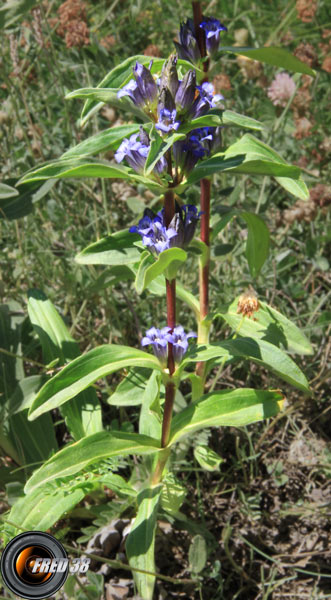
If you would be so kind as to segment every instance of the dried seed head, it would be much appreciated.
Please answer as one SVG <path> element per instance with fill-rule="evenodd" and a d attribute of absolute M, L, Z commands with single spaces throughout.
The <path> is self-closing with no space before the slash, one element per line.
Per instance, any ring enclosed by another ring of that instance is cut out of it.
<path fill-rule="evenodd" d="M 237 309 L 237 313 L 250 318 L 259 310 L 260 306 L 257 296 L 253 289 L 250 287 L 246 292 L 239 297 Z"/>

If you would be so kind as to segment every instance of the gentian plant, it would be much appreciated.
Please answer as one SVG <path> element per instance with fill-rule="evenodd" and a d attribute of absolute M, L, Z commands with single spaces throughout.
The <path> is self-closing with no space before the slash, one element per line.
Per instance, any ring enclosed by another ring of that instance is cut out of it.
<path fill-rule="evenodd" d="M 251 134 L 245 134 L 229 147 L 223 146 L 223 129 L 232 126 L 259 131 L 263 126 L 257 121 L 226 109 L 208 78 L 210 72 L 221 68 L 221 53 L 231 52 L 297 71 L 313 74 L 309 67 L 279 48 L 251 49 L 219 46 L 226 27 L 216 17 L 202 16 L 199 2 L 193 2 L 194 19 L 189 18 L 181 25 L 175 53 L 166 59 L 137 56 L 128 59 L 108 73 L 97 87 L 80 89 L 69 94 L 67 98 L 83 98 L 85 102 L 81 118 L 83 124 L 106 102 L 136 118 L 138 122 L 115 127 L 101 132 L 65 152 L 60 159 L 34 169 L 24 176 L 25 183 L 53 178 L 90 177 L 116 178 L 142 185 L 154 193 L 153 208 L 147 207 L 138 222 L 128 230 L 117 232 L 88 246 L 75 258 L 79 263 L 123 266 L 123 276 L 134 280 L 139 295 L 147 290 L 157 295 L 167 309 L 167 321 L 153 324 L 134 348 L 113 344 L 97 347 L 72 360 L 47 380 L 33 399 L 28 416 L 32 420 L 55 408 L 67 407 L 99 379 L 124 368 L 133 373 L 150 371 L 136 391 L 137 402 L 142 403 L 138 431 L 103 429 L 100 422 L 91 430 L 76 435 L 75 441 L 57 452 L 32 474 L 25 487 L 25 505 L 14 506 L 11 520 L 31 502 L 47 496 L 56 506 L 63 484 L 66 490 L 66 511 L 88 493 L 87 476 L 79 484 L 75 478 L 90 472 L 88 467 L 117 456 L 137 455 L 146 466 L 146 475 L 133 486 L 122 480 L 122 487 L 108 476 L 107 486 L 135 498 L 136 516 L 126 542 L 126 552 L 139 593 L 144 600 L 152 599 L 155 580 L 154 543 L 158 512 L 162 510 L 176 516 L 180 508 L 179 482 L 170 473 L 177 443 L 185 438 L 190 442 L 196 431 L 209 427 L 241 426 L 274 416 L 281 410 L 283 396 L 280 390 L 239 388 L 205 393 L 206 379 L 213 368 L 238 360 L 251 361 L 270 369 L 281 379 L 309 394 L 307 379 L 288 354 L 287 349 L 310 354 L 310 345 L 301 332 L 282 315 L 249 293 L 235 300 L 228 310 L 211 314 L 209 306 L 209 277 L 210 243 L 234 216 L 243 220 L 248 230 L 246 253 L 252 277 L 258 275 L 268 254 L 269 234 L 264 221 L 257 215 L 231 208 L 210 228 L 210 192 L 213 173 L 221 173 L 272 176 L 287 190 L 301 198 L 306 198 L 308 193 L 298 167 L 289 165 L 277 152 Z M 199 274 L 199 298 L 178 281 L 189 253 L 195 257 Z M 196 321 L 195 331 L 185 331 L 177 317 L 177 305 L 180 301 L 191 310 Z M 234 333 L 228 339 L 215 339 L 211 334 L 211 326 L 216 314 L 225 320 Z M 190 400 L 174 412 L 176 393 L 183 381 L 191 388 Z M 186 191 L 200 182 L 202 203 L 199 207 L 184 201 Z M 123 407 L 131 384 L 129 374 L 117 389 Z M 274 325 L 283 332 L 284 349 L 279 347 L 279 341 L 265 334 Z M 91 157 L 109 149 L 115 151 L 113 162 Z M 95 467 L 92 480 L 102 485 L 104 480 Z M 62 515 L 54 509 L 54 521 L 43 524 L 48 528 Z M 78 416 L 86 407 L 83 401 L 77 408 Z M 203 465 L 209 461 L 207 448 Z"/>

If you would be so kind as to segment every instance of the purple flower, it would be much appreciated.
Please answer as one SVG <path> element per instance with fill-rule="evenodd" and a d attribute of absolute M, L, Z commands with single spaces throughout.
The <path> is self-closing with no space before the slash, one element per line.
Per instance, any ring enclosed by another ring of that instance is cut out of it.
<path fill-rule="evenodd" d="M 219 141 L 220 137 L 219 132 L 220 128 L 210 127 L 194 129 L 187 135 L 186 139 L 175 143 L 173 147 L 174 158 L 177 166 L 180 168 L 182 173 L 188 174 L 193 168 L 198 161 L 200 159 L 208 155 L 217 148 L 217 144 L 220 145 Z"/>
<path fill-rule="evenodd" d="M 166 227 L 164 217 L 164 208 L 156 215 L 149 209 L 145 209 L 143 218 L 139 222 L 137 226 L 132 226 L 129 231 L 141 235 L 143 244 L 153 253 L 157 255 L 170 248 L 177 247 L 184 248 L 192 241 L 195 231 L 197 223 L 201 215 L 194 205 L 184 205 L 181 207 L 176 203 L 176 212 L 168 227 Z"/>
<path fill-rule="evenodd" d="M 198 337 L 194 332 L 190 332 L 186 334 L 183 327 L 180 325 L 175 327 L 172 331 L 170 330 L 165 336 L 168 342 L 173 345 L 173 351 L 174 359 L 177 364 L 181 362 L 182 359 L 188 348 L 188 338 Z"/>
<path fill-rule="evenodd" d="M 159 111 L 159 119 L 155 127 L 159 130 L 165 133 L 169 133 L 172 130 L 176 131 L 180 125 L 180 121 L 176 121 L 177 113 L 176 109 L 170 110 L 164 108 Z"/>
<path fill-rule="evenodd" d="M 146 132 L 140 126 L 140 133 L 131 135 L 129 139 L 125 138 L 115 153 L 115 160 L 119 163 L 125 159 L 130 166 L 136 171 L 139 172 L 143 171 L 150 147 L 150 141 Z M 164 155 L 156 164 L 154 168 L 154 172 L 160 175 L 166 170 L 167 164 Z"/>
<path fill-rule="evenodd" d="M 174 42 L 176 47 L 179 58 L 190 61 L 194 64 L 200 60 L 201 56 L 197 40 L 195 36 L 195 30 L 194 23 L 192 19 L 187 19 L 186 22 L 180 25 L 180 30 L 179 37 L 180 43 Z"/>
<path fill-rule="evenodd" d="M 141 345 L 143 346 L 152 345 L 154 354 L 165 366 L 167 362 L 167 351 L 168 343 L 173 344 L 173 349 L 174 359 L 177 364 L 180 363 L 188 348 L 188 338 L 198 337 L 193 331 L 186 334 L 183 327 L 179 324 L 172 331 L 170 327 L 164 327 L 160 329 L 153 327 L 148 330 L 142 340 Z"/>
<path fill-rule="evenodd" d="M 215 94 L 215 92 L 213 84 L 209 82 L 204 82 L 201 86 L 197 86 L 198 91 L 199 89 L 201 99 L 205 100 L 209 105 L 209 108 L 215 108 L 218 102 L 224 99 L 224 97 L 220 94 Z"/>
<path fill-rule="evenodd" d="M 194 102 L 196 90 L 196 76 L 195 71 L 189 70 L 185 75 L 182 81 L 180 82 L 175 98 L 176 105 L 179 105 L 180 109 L 184 111 L 188 111 Z"/>
<path fill-rule="evenodd" d="M 118 91 L 117 95 L 118 99 L 124 96 L 129 96 L 134 103 L 135 104 L 140 107 L 144 107 L 151 104 L 156 100 L 157 92 L 157 86 L 150 71 L 153 62 L 151 61 L 148 69 L 138 61 L 133 68 L 133 72 L 135 79 L 131 79 L 125 86 Z"/>
<path fill-rule="evenodd" d="M 223 25 L 222 25 L 218 19 L 209 17 L 205 17 L 203 22 L 198 26 L 205 32 L 206 42 L 206 49 L 208 54 L 211 55 L 215 53 L 218 49 L 220 40 L 220 31 L 227 31 L 227 28 Z"/>
<path fill-rule="evenodd" d="M 168 343 L 167 334 L 171 331 L 170 327 L 163 327 L 161 330 L 152 326 L 146 333 L 141 342 L 141 346 L 152 345 L 153 347 L 153 351 L 156 357 L 165 365 L 167 361 L 167 349 Z"/>

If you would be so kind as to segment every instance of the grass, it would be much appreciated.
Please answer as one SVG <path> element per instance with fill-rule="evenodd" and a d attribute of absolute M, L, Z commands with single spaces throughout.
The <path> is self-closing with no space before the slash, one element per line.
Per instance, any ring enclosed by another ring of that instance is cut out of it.
<path fill-rule="evenodd" d="M 188 578 L 188 551 L 193 536 L 200 532 L 207 540 L 208 558 L 196 584 L 183 586 L 183 598 L 268 600 L 306 598 L 319 600 L 331 596 L 327 501 L 330 490 L 329 410 L 327 387 L 330 316 L 328 309 L 330 290 L 328 254 L 329 194 L 320 192 L 303 219 L 301 206 L 270 178 L 221 176 L 215 176 L 212 192 L 213 211 L 229 206 L 258 213 L 266 220 L 272 235 L 271 253 L 257 281 L 252 281 L 244 253 L 245 229 L 237 219 L 218 235 L 218 245 L 232 250 L 211 263 L 211 308 L 225 305 L 252 283 L 260 299 L 267 301 L 302 328 L 313 344 L 315 354 L 298 360 L 314 391 L 311 400 L 283 385 L 287 400 L 286 410 L 275 420 L 238 430 L 232 429 L 206 431 L 196 443 L 206 443 L 224 458 L 220 470 L 210 474 L 200 469 L 190 450 L 178 449 L 176 478 L 190 487 L 186 503 L 182 506 L 183 520 L 172 521 L 170 537 L 160 526 L 158 566 L 165 576 Z M 41 9 L 42 46 L 37 40 L 32 23 L 37 19 L 28 13 L 2 39 L 2 65 L 0 151 L 3 179 L 18 179 L 29 167 L 54 158 L 79 141 L 107 127 L 122 115 L 101 111 L 82 132 L 77 125 L 81 101 L 64 101 L 66 92 L 97 83 L 110 68 L 128 56 L 140 53 L 150 44 L 156 44 L 162 56 L 169 54 L 180 20 L 191 13 L 190 2 L 142 2 L 86 3 L 90 44 L 81 48 L 66 48 L 65 41 L 56 32 L 53 23 L 60 1 L 44 3 Z M 27 290 L 41 288 L 60 311 L 82 351 L 107 342 L 137 345 L 139 336 L 154 322 L 165 323 L 165 304 L 146 292 L 140 298 L 127 282 L 114 281 L 112 274 L 102 267 L 76 265 L 72 258 L 84 247 L 108 233 L 135 223 L 148 197 L 145 190 L 117 182 L 88 180 L 58 182 L 30 213 L 17 220 L 1 219 L 0 292 L 3 304 L 15 301 L 15 311 L 25 317 Z M 328 73 L 323 69 L 330 25 L 327 3 L 321 0 L 311 23 L 299 20 L 294 2 L 269 2 L 237 0 L 233 3 L 204 2 L 205 13 L 219 15 L 229 29 L 222 39 L 229 46 L 242 29 L 248 45 L 284 45 L 293 53 L 301 43 L 313 46 L 316 77 L 303 91 L 307 79 L 295 76 L 298 92 L 285 110 L 272 104 L 265 93 L 277 70 L 267 65 L 255 76 L 249 76 L 233 55 L 225 55 L 218 68 L 232 87 L 228 91 L 223 81 L 227 107 L 262 121 L 266 128 L 261 137 L 290 162 L 301 164 L 308 187 L 328 184 L 329 118 L 327 108 Z M 225 368 L 215 387 L 278 387 L 279 381 L 260 369 L 239 364 Z M 91 524 L 91 519 L 73 513 L 55 526 L 54 533 L 71 543 L 81 528 Z M 33 359 L 25 364 L 25 374 L 38 373 L 41 354 L 36 340 L 30 332 L 19 353 Z M 120 411 L 105 404 L 104 420 L 136 421 L 139 415 L 135 407 Z M 185 286 L 197 293 L 197 278 L 194 257 L 181 277 Z M 10 32 L 18 43 L 18 75 L 10 53 Z M 169 599 L 177 588 L 167 581 L 159 583 L 158 591 Z M 191 330 L 194 321 L 180 304 L 178 320 Z M 212 334 L 214 340 L 227 335 L 227 327 L 217 319 Z M 310 134 L 300 138 L 298 119 L 306 118 L 311 124 Z M 224 133 L 227 145 L 236 137 L 233 129 Z M 116 38 L 106 48 L 99 42 L 108 35 Z M 3 512 L 8 508 L 8 486 L 2 497 Z M 197 202 L 198 188 L 189 191 L 189 200 Z M 119 377 L 108 378 L 109 389 L 113 389 Z M 92 500 L 84 506 L 95 519 Z M 64 435 L 60 425 L 57 436 Z"/>

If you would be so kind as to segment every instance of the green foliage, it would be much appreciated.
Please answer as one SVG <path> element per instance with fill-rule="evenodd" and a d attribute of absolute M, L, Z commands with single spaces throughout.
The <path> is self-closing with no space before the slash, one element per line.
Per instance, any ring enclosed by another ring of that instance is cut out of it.
<path fill-rule="evenodd" d="M 81 471 L 91 464 L 106 458 L 119 455 L 122 456 L 133 454 L 147 454 L 159 451 L 159 445 L 157 441 L 147 436 L 133 433 L 128 433 L 117 431 L 108 432 L 104 431 L 91 435 L 87 436 L 71 445 L 68 445 L 58 452 L 52 458 L 45 462 L 43 466 L 36 470 L 25 486 L 26 493 L 30 492 L 41 485 L 62 477 L 66 477 Z"/>
<path fill-rule="evenodd" d="M 220 48 L 220 54 L 223 52 L 227 52 L 235 54 L 242 55 L 255 60 L 284 69 L 313 76 L 315 75 L 315 71 L 306 64 L 294 56 L 289 52 L 283 48 L 271 46 L 260 48 L 232 47 L 223 46 L 225 47 Z"/>
<path fill-rule="evenodd" d="M 126 551 L 129 561 L 130 566 L 146 571 L 155 572 L 155 563 L 154 552 L 155 536 L 157 517 L 157 510 L 162 489 L 162 483 L 156 486 L 143 489 L 138 496 L 138 512 L 126 542 Z M 146 600 L 152 600 L 155 580 L 155 576 L 134 571 L 134 577 L 139 594 Z"/>

